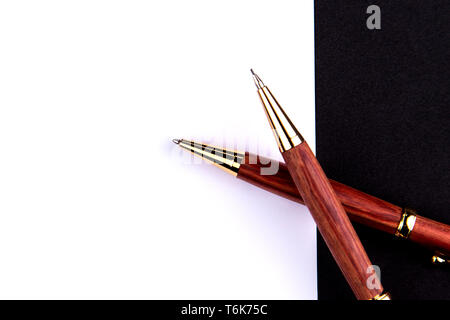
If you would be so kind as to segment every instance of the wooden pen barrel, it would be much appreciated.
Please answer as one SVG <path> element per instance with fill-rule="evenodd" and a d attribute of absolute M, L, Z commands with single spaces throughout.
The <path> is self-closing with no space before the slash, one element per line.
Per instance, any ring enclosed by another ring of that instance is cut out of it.
<path fill-rule="evenodd" d="M 326 176 L 306 142 L 282 153 L 290 174 L 313 218 L 324 240 L 347 281 L 358 300 L 370 300 L 382 293 L 383 289 L 378 279 L 375 286 L 368 284 L 369 277 L 373 277 L 373 267 L 350 221 Z"/>
<path fill-rule="evenodd" d="M 436 251 L 438 254 L 442 254 L 446 256 L 450 256 L 450 226 L 421 216 L 416 216 L 416 220 L 415 225 L 412 231 L 409 236 L 409 240 L 416 242 Z"/>
<path fill-rule="evenodd" d="M 328 179 L 348 215 L 351 221 L 394 235 L 402 216 L 402 208 L 333 180 Z M 247 182 L 270 192 L 299 203 L 304 204 L 303 199 L 299 193 L 293 181 L 285 164 L 272 159 L 262 157 L 247 153 L 246 156 L 240 167 L 237 177 Z M 409 237 L 410 240 L 437 251 L 445 255 L 450 255 L 450 226 L 446 224 L 440 223 L 417 215 L 416 222 L 414 228 Z M 274 175 L 261 175 L 261 168 L 273 167 Z"/>

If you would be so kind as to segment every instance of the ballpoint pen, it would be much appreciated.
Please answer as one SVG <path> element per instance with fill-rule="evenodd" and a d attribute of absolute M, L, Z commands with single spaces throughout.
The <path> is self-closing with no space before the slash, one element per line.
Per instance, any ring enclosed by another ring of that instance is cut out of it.
<path fill-rule="evenodd" d="M 431 261 L 436 264 L 447 264 L 450 253 L 450 226 L 416 214 L 414 210 L 403 208 L 338 182 L 330 179 L 330 183 L 348 215 L 351 221 L 388 233 L 392 234 L 401 239 L 407 239 L 422 245 L 436 252 Z M 221 148 L 184 139 L 175 139 L 172 141 L 182 148 L 214 164 L 227 172 L 244 181 L 270 192 L 299 203 L 305 204 L 296 187 L 284 163 L 254 154 Z M 274 168 L 273 171 L 268 172 L 267 167 Z"/>
<path fill-rule="evenodd" d="M 310 212 L 326 244 L 353 292 L 358 300 L 387 299 L 388 295 L 384 293 L 380 281 L 376 278 L 377 285 L 368 285 L 368 277 L 378 277 L 367 272 L 374 269 L 349 219 L 319 163 L 310 149 L 307 143 L 288 117 L 269 89 L 263 82 L 260 77 L 251 70 L 258 94 L 280 150 L 292 179 Z"/>

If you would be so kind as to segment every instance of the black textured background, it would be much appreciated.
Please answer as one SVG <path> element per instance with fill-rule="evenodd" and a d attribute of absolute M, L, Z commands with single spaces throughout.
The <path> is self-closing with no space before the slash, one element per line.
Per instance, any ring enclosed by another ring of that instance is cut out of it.
<path fill-rule="evenodd" d="M 421 1 L 417 0 L 375 1 L 349 0 L 315 0 L 316 104 L 317 157 L 329 177 L 401 206 L 415 208 L 421 215 L 450 224 L 449 152 L 450 88 L 450 0 Z M 380 266 L 382 283 L 395 299 L 450 299 L 450 269 L 430 265 L 431 252 L 409 242 L 398 240 L 384 233 L 357 225 L 356 229 L 372 262 Z M 354 299 L 353 295 L 320 237 L 318 243 L 318 269 L 319 299 Z M 366 9 L 371 3 L 381 7 L 381 30 L 367 30 L 366 25 Z"/>

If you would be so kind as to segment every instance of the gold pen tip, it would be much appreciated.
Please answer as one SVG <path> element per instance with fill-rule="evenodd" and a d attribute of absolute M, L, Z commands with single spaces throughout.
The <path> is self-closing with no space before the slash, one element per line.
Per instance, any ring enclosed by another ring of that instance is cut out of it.
<path fill-rule="evenodd" d="M 176 144 L 179 144 L 181 141 L 181 139 L 172 139 L 172 142 Z"/>
<path fill-rule="evenodd" d="M 258 90 L 263 88 L 265 86 L 263 82 L 260 78 L 254 71 L 253 69 L 250 69 L 251 72 L 253 77 L 254 82 Z"/>

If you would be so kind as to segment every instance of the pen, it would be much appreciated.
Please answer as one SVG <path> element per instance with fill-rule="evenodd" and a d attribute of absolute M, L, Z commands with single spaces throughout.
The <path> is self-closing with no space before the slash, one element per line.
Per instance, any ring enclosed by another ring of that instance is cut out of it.
<path fill-rule="evenodd" d="M 326 244 L 357 299 L 362 300 L 377 300 L 381 297 L 388 298 L 387 294 L 383 292 L 383 288 L 376 274 L 367 274 L 374 269 L 348 217 L 320 165 L 304 139 L 260 77 L 251 70 L 255 84 L 265 112 L 276 139 L 280 151 L 284 159 L 289 172 L 298 190 L 310 212 Z M 368 285 L 368 277 L 376 277 L 377 285 Z"/>
<path fill-rule="evenodd" d="M 351 221 L 394 235 L 399 238 L 418 243 L 436 252 L 431 261 L 436 264 L 446 264 L 450 255 L 450 226 L 419 215 L 413 210 L 403 208 L 333 180 L 329 179 L 330 183 L 348 215 Z M 242 180 L 265 190 L 301 204 L 304 202 L 295 185 L 284 163 L 271 159 L 249 153 L 226 149 L 183 139 L 176 139 L 172 140 L 182 148 L 214 164 L 220 168 Z M 275 168 L 269 172 L 268 167 Z"/>

